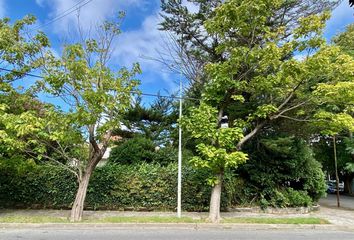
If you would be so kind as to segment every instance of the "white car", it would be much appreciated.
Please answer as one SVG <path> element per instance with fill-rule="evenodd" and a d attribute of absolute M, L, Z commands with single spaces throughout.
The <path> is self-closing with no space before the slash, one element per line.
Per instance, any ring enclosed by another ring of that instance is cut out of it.
<path fill-rule="evenodd" d="M 336 180 L 328 180 L 327 183 L 327 192 L 330 193 L 335 193 L 337 191 Z M 344 182 L 339 182 L 339 192 L 344 192 Z"/>

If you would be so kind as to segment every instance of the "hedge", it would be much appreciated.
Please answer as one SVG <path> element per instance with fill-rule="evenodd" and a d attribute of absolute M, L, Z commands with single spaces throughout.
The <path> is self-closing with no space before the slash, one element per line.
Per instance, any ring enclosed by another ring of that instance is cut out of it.
<path fill-rule="evenodd" d="M 176 206 L 177 180 L 177 164 L 162 166 L 158 164 L 151 164 L 143 163 L 138 165 L 126 165 L 110 164 L 96 169 L 90 181 L 84 209 L 134 210 L 174 210 Z M 8 208 L 36 208 L 69 209 L 73 203 L 77 186 L 75 175 L 57 166 L 43 165 L 37 165 L 30 161 L 18 160 L 0 160 L 0 206 Z M 208 210 L 211 187 L 206 184 L 206 179 L 210 176 L 208 172 L 203 170 L 197 170 L 187 165 L 183 169 L 182 202 L 183 210 L 192 211 L 204 211 Z M 222 197 L 222 210 L 240 204 L 250 203 L 253 196 L 245 192 L 246 187 L 242 179 L 238 178 L 231 172 L 226 172 Z M 308 205 L 312 204 L 311 200 L 306 191 L 296 191 L 289 188 L 281 190 L 270 200 L 260 199 L 257 203 L 262 206 L 288 207 Z"/>
<path fill-rule="evenodd" d="M 139 210 L 143 209 L 148 210 L 173 210 L 176 206 L 177 178 L 177 167 L 174 163 L 163 167 L 157 164 L 123 165 L 110 164 L 96 169 L 90 181 L 85 205 L 85 209 L 126 209 Z M 70 208 L 75 196 L 75 192 L 77 187 L 75 176 L 69 172 L 57 166 L 28 164 L 26 166 L 6 163 L 6 160 L 0 160 L 0 205 L 9 208 L 39 208 L 66 209 Z M 184 166 L 183 171 L 182 202 L 184 210 L 197 211 L 202 211 L 207 210 L 209 201 L 211 187 L 207 185 L 205 180 L 208 176 L 208 173 L 204 171 L 196 171 L 190 167 Z"/>

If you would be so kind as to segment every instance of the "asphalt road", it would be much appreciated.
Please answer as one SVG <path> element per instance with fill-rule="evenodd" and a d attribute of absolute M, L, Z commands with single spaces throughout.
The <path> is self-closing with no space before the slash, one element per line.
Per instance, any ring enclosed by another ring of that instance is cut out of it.
<path fill-rule="evenodd" d="M 62 229 L 0 229 L 0 239 L 3 240 L 84 240 L 127 240 L 125 239 L 134 240 L 142 239 L 147 240 L 161 240 L 165 239 L 172 240 L 222 240 L 226 239 L 239 240 L 253 240 L 257 239 L 268 240 L 280 239 L 287 240 L 331 240 L 335 239 L 348 240 L 354 240 L 354 232 L 309 230 L 303 230 L 299 229 L 293 230 L 223 230 L 201 229 L 203 230 L 184 229 L 100 229 L 78 229 L 74 230 Z"/>

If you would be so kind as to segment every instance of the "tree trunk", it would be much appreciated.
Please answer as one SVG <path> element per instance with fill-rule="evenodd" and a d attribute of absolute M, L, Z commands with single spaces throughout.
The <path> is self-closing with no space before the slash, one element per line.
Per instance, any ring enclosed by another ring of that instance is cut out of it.
<path fill-rule="evenodd" d="M 90 178 L 91 175 L 93 171 L 93 169 L 88 168 L 88 169 L 84 174 L 82 178 L 79 182 L 79 186 L 77 191 L 75 200 L 71 210 L 70 221 L 73 222 L 81 221 L 82 219 L 84 204 L 85 199 Z"/>
<path fill-rule="evenodd" d="M 337 200 L 337 205 L 338 209 L 340 207 L 340 203 L 339 188 L 339 179 L 337 165 L 337 159 L 336 142 L 336 138 L 337 137 L 333 136 L 334 155 L 335 168 L 336 184 L 336 188 L 337 192 L 336 190 Z"/>
<path fill-rule="evenodd" d="M 353 195 L 352 189 L 352 185 L 353 175 L 351 172 L 349 175 L 348 173 L 345 177 L 345 192 L 349 194 L 349 195 Z"/>
<path fill-rule="evenodd" d="M 213 223 L 219 223 L 220 221 L 220 215 L 221 195 L 223 178 L 224 173 L 221 173 L 217 175 L 217 183 L 213 186 L 211 194 L 210 207 L 209 212 L 209 216 L 208 220 L 212 222 Z"/>
<path fill-rule="evenodd" d="M 88 126 L 89 132 L 90 151 L 90 155 L 89 160 L 85 169 L 83 173 L 82 177 L 79 177 L 79 184 L 74 203 L 71 210 L 70 219 L 71 222 L 81 221 L 82 219 L 84 204 L 87 192 L 89 181 L 92 174 L 97 165 L 102 159 L 103 155 L 107 149 L 108 145 L 112 132 L 111 130 L 108 130 L 103 139 L 102 147 L 100 149 L 97 143 L 95 137 L 95 125 Z"/>

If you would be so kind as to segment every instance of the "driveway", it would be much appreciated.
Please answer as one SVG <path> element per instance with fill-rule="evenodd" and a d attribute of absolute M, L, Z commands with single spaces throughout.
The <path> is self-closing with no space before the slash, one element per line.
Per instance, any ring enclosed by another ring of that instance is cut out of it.
<path fill-rule="evenodd" d="M 337 201 L 336 194 L 328 194 L 326 198 L 324 198 L 320 199 L 319 204 L 322 206 L 328 207 L 332 208 L 333 207 L 337 208 Z M 349 210 L 354 210 L 354 197 L 342 195 L 340 195 L 340 202 L 341 208 Z"/>

